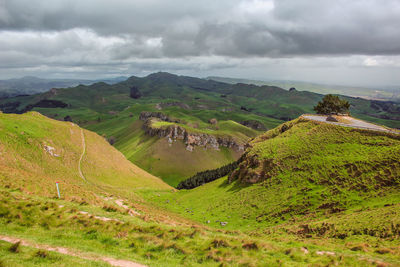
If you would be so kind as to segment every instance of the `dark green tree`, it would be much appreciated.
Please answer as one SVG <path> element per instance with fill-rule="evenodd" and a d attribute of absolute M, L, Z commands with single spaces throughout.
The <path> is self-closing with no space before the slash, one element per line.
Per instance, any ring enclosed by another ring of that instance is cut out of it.
<path fill-rule="evenodd" d="M 350 106 L 349 102 L 334 95 L 328 94 L 314 107 L 314 110 L 319 114 L 339 114 L 348 113 L 349 111 Z"/>

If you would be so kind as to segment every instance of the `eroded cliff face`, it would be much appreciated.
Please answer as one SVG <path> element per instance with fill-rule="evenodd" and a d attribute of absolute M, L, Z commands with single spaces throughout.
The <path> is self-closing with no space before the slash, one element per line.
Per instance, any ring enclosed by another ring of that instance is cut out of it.
<path fill-rule="evenodd" d="M 182 140 L 186 145 L 186 149 L 189 151 L 193 151 L 196 146 L 219 150 L 221 146 L 233 149 L 238 152 L 244 151 L 244 144 L 239 143 L 231 137 L 227 137 L 217 136 L 201 133 L 190 133 L 184 128 L 178 125 L 171 125 L 163 127 L 158 128 L 152 127 L 152 123 L 158 120 L 159 121 L 175 122 L 163 114 L 158 112 L 154 113 L 148 112 L 142 112 L 140 119 L 145 121 L 143 128 L 146 134 L 152 136 L 157 136 L 161 138 L 167 138 L 168 142 L 172 143 L 177 140 Z M 150 116 L 153 114 L 155 116 Z"/>

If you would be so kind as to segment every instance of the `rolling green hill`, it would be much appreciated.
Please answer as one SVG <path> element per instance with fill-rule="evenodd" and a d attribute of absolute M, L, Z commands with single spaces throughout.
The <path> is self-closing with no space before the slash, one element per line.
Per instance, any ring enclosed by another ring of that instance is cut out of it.
<path fill-rule="evenodd" d="M 244 84 L 231 84 L 160 72 L 141 78 L 134 76 L 125 81 L 112 85 L 104 83 L 96 83 L 88 86 L 82 85 L 73 88 L 57 89 L 41 94 L 0 100 L 0 108 L 6 112 L 23 112 L 29 110 L 37 111 L 49 117 L 61 120 L 70 120 L 109 139 L 113 139 L 115 147 L 121 151 L 130 161 L 174 186 L 197 172 L 222 166 L 238 158 L 240 154 L 230 148 L 223 147 L 219 150 L 207 149 L 208 150 L 196 149 L 192 152 L 185 150 L 186 145 L 181 140 L 170 145 L 165 139 L 147 135 L 143 129 L 143 122 L 138 119 L 142 111 L 160 112 L 170 117 L 180 119 L 180 125 L 195 132 L 206 133 L 216 136 L 235 136 L 245 143 L 265 129 L 271 129 L 285 121 L 295 118 L 302 114 L 311 112 L 314 105 L 321 99 L 322 95 L 309 92 L 289 91 L 273 86 L 259 86 Z M 400 107 L 388 102 L 377 103 L 363 99 L 346 97 L 351 104 L 351 113 L 362 119 L 396 128 L 400 128 L 399 113 Z M 239 125 L 239 123 L 249 126 L 258 124 L 260 128 L 255 130 Z M 209 123 L 211 119 L 217 119 L 219 130 Z M 131 90 L 137 91 L 135 98 L 130 97 Z M 191 164 L 181 164 L 183 159 Z"/>

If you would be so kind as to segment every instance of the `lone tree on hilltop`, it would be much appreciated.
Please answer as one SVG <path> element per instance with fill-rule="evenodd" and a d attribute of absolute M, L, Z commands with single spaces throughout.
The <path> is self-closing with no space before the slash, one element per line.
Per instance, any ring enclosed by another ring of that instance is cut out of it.
<path fill-rule="evenodd" d="M 334 95 L 328 94 L 314 107 L 314 110 L 319 114 L 339 114 L 348 113 L 349 111 L 350 106 L 349 102 Z"/>

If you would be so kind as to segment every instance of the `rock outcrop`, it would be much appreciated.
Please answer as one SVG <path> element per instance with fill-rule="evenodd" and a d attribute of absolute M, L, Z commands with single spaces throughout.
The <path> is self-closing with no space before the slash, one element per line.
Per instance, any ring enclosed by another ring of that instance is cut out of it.
<path fill-rule="evenodd" d="M 278 166 L 274 163 L 273 159 L 267 159 L 259 160 L 257 155 L 248 155 L 247 152 L 242 156 L 239 168 L 232 172 L 228 179 L 230 183 L 235 180 L 239 180 L 246 183 L 257 183 L 263 180 L 267 180 L 276 174 Z"/>
<path fill-rule="evenodd" d="M 144 121 L 143 128 L 146 134 L 152 136 L 157 136 L 161 138 L 167 138 L 169 143 L 171 143 L 177 140 L 182 140 L 186 145 L 186 149 L 189 151 L 194 151 L 195 146 L 199 146 L 207 148 L 211 148 L 217 150 L 221 147 L 225 147 L 233 149 L 236 151 L 244 151 L 244 144 L 239 143 L 230 137 L 215 136 L 213 135 L 202 133 L 189 133 L 184 127 L 175 124 L 162 127 L 152 127 L 152 124 L 157 121 L 176 122 L 164 114 L 157 112 L 142 112 L 139 118 Z"/>
<path fill-rule="evenodd" d="M 218 123 L 217 119 L 215 118 L 213 118 L 208 121 L 208 122 L 213 125 L 217 125 Z"/>
<path fill-rule="evenodd" d="M 142 111 L 139 117 L 140 120 L 145 121 L 151 118 L 156 118 L 162 121 L 171 122 L 179 123 L 179 120 L 170 118 L 170 117 L 160 112 L 154 112 Z"/>
<path fill-rule="evenodd" d="M 326 121 L 335 122 L 339 122 L 339 120 L 333 116 L 331 115 L 329 115 L 326 119 Z"/>

